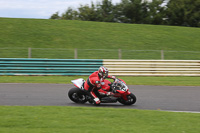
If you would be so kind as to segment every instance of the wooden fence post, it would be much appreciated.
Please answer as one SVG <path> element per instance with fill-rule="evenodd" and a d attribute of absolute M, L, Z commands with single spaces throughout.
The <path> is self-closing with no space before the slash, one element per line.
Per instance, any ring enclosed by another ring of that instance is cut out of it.
<path fill-rule="evenodd" d="M 31 48 L 28 48 L 28 58 L 31 58 L 31 53 L 32 55 L 31 51 L 32 53 Z"/>
<path fill-rule="evenodd" d="M 74 59 L 77 59 L 78 57 L 78 52 L 76 47 L 74 50 Z"/>
<path fill-rule="evenodd" d="M 164 60 L 164 50 L 161 50 L 161 59 Z"/>
<path fill-rule="evenodd" d="M 122 59 L 122 54 L 121 49 L 118 49 L 118 58 L 121 59 Z"/>

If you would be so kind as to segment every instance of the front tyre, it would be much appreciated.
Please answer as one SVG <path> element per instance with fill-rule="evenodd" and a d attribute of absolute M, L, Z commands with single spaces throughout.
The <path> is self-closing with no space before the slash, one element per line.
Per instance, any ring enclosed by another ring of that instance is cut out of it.
<path fill-rule="evenodd" d="M 126 105 L 131 105 L 135 103 L 136 101 L 136 96 L 135 95 L 131 93 L 130 95 L 127 95 L 128 100 L 126 101 L 122 98 L 121 97 L 118 101 L 123 104 Z"/>
<path fill-rule="evenodd" d="M 76 103 L 83 103 L 87 102 L 86 96 L 84 92 L 78 88 L 73 88 L 69 90 L 68 95 L 70 99 L 71 100 Z"/>

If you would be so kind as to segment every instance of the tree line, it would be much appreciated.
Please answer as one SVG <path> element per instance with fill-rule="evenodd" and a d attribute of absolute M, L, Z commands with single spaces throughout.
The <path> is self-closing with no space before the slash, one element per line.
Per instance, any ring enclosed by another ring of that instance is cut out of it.
<path fill-rule="evenodd" d="M 121 2 L 113 5 L 112 0 L 103 0 L 95 4 L 92 1 L 90 5 L 86 4 L 87 5 L 80 5 L 76 10 L 70 7 L 63 13 L 61 15 L 57 12 L 51 15 L 50 19 L 76 20 L 90 21 L 107 22 L 125 23 L 144 24 L 167 25 L 183 26 L 194 27 L 200 27 L 200 0 L 152 0 L 151 2 L 146 0 L 121 0 Z"/>

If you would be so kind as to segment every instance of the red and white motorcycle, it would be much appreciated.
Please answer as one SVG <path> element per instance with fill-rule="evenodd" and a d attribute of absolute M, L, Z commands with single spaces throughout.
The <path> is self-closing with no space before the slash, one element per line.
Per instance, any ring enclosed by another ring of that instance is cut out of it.
<path fill-rule="evenodd" d="M 113 95 L 108 95 L 110 96 L 104 95 L 100 95 L 100 99 L 101 103 L 114 103 L 119 102 L 122 104 L 127 105 L 131 105 L 135 103 L 136 101 L 136 96 L 132 93 L 130 92 L 128 87 L 125 82 L 121 79 L 118 79 L 111 83 L 110 81 L 105 79 L 102 85 L 102 87 L 99 91 L 99 94 L 101 94 L 101 89 L 105 90 L 108 92 L 112 92 Z M 85 80 L 81 78 L 74 80 L 72 80 L 72 82 L 75 86 L 75 88 L 71 88 L 68 93 L 69 98 L 74 102 L 77 103 L 84 103 L 88 102 L 92 104 L 93 104 L 93 100 L 91 96 L 90 97 L 86 91 L 85 92 L 84 86 Z"/>

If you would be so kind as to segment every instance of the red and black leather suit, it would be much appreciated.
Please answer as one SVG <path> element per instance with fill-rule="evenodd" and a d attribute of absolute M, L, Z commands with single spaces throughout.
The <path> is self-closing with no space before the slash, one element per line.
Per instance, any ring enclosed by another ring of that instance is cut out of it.
<path fill-rule="evenodd" d="M 84 89 L 89 92 L 91 96 L 95 99 L 99 97 L 99 96 L 96 95 L 99 89 L 101 89 L 101 85 L 103 85 L 100 83 L 104 82 L 104 78 L 100 78 L 100 74 L 99 76 L 98 71 L 95 71 L 95 72 L 91 74 L 87 80 L 84 85 Z M 116 77 L 112 76 L 109 76 L 109 75 L 105 78 L 110 78 L 114 79 Z M 106 93 L 104 94 L 108 93 L 105 91 L 101 91 L 101 93 Z M 99 102 L 100 104 L 100 101 Z"/>

